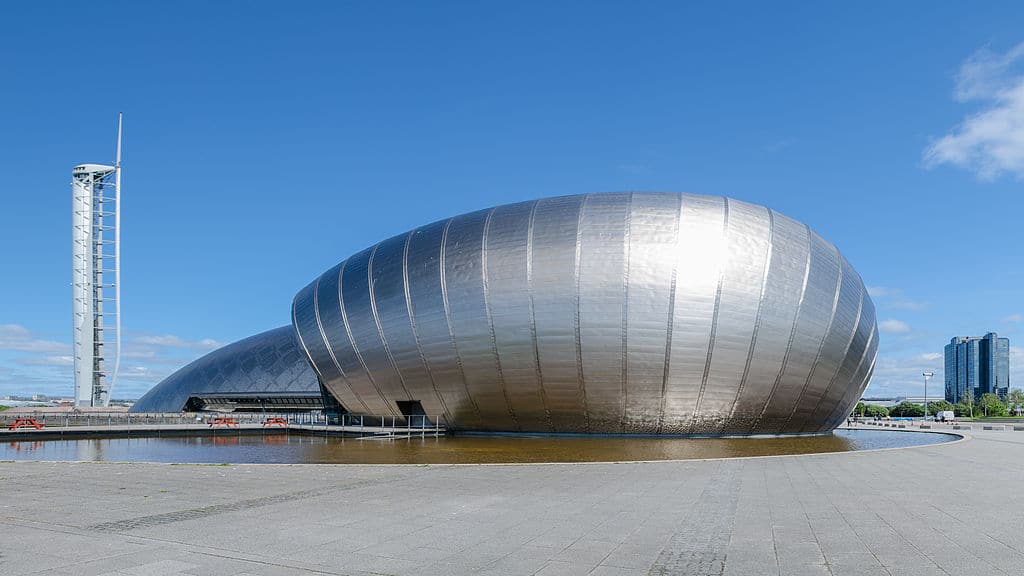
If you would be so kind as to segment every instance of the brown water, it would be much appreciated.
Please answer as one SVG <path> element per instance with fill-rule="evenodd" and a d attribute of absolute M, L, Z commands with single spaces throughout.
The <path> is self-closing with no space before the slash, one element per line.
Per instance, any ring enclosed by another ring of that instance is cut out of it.
<path fill-rule="evenodd" d="M 236 435 L 228 433 L 215 436 L 84 439 L 7 442 L 0 444 L 0 460 L 204 463 L 303 463 L 404 464 L 590 462 L 694 459 L 838 452 L 935 444 L 957 439 L 953 435 L 870 430 L 837 430 L 834 435 L 790 438 L 703 438 L 502 436 L 458 436 L 387 440 L 309 436 L 292 434 Z"/>

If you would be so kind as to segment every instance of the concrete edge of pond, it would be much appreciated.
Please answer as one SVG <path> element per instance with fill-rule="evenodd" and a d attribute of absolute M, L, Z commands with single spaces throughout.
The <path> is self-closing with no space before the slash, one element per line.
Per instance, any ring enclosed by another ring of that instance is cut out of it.
<path fill-rule="evenodd" d="M 920 445 L 804 453 L 743 456 L 726 456 L 707 458 L 668 459 L 654 460 L 623 460 L 560 462 L 490 462 L 468 463 L 219 463 L 124 461 L 40 460 L 10 460 L 0 459 L 0 463 L 36 464 L 41 463 L 105 465 L 143 465 L 219 467 L 228 466 L 248 467 L 289 466 L 306 466 L 323 467 L 327 466 L 350 467 L 443 467 L 504 466 L 558 466 L 647 464 L 701 462 L 727 460 L 745 460 L 767 458 L 809 457 L 827 455 L 848 455 L 953 445 L 973 439 L 971 435 L 961 430 L 880 429 L 872 428 L 853 428 L 839 427 L 837 430 L 931 434 L 951 436 L 955 439 Z"/>

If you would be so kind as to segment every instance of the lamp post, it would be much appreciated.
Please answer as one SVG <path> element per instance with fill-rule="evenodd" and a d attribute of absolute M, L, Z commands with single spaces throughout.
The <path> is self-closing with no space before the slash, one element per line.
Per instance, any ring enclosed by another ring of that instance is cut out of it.
<path fill-rule="evenodd" d="M 928 413 L 928 400 L 927 387 L 929 378 L 934 376 L 934 373 L 930 372 L 923 372 L 922 374 L 924 378 L 924 396 L 925 400 L 924 405 L 924 417 L 927 421 Z"/>

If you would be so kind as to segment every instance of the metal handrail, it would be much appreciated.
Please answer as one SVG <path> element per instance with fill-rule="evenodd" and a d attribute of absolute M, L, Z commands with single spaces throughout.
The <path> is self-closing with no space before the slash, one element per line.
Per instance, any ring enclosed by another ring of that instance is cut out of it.
<path fill-rule="evenodd" d="M 211 412 L 149 413 L 108 412 L 50 412 L 34 411 L 30 412 L 18 411 L 17 415 L 0 413 L 0 422 L 19 417 L 32 417 L 45 426 L 61 426 L 65 427 L 86 426 L 169 425 L 207 425 L 211 419 L 228 415 L 241 424 L 261 425 L 268 418 L 281 418 L 291 425 L 322 426 L 326 428 L 332 425 L 330 416 L 320 412 L 297 413 L 291 412 L 278 413 L 272 412 L 235 412 L 229 413 Z M 401 430 L 409 433 L 444 432 L 444 416 L 418 415 L 402 415 L 342 414 L 337 421 L 343 427 L 397 431 Z"/>

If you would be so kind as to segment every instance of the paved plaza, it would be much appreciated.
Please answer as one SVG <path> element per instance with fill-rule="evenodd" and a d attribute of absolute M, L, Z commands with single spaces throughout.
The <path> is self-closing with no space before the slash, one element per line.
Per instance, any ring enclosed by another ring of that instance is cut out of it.
<path fill-rule="evenodd" d="M 0 462 L 0 574 L 75 575 L 193 576 L 338 574 L 455 575 L 645 575 L 650 574 L 893 575 L 1024 574 L 1024 432 L 974 430 L 966 441 L 925 447 L 868 452 L 721 460 L 610 464 L 373 466 L 339 465 L 182 465 Z"/>

